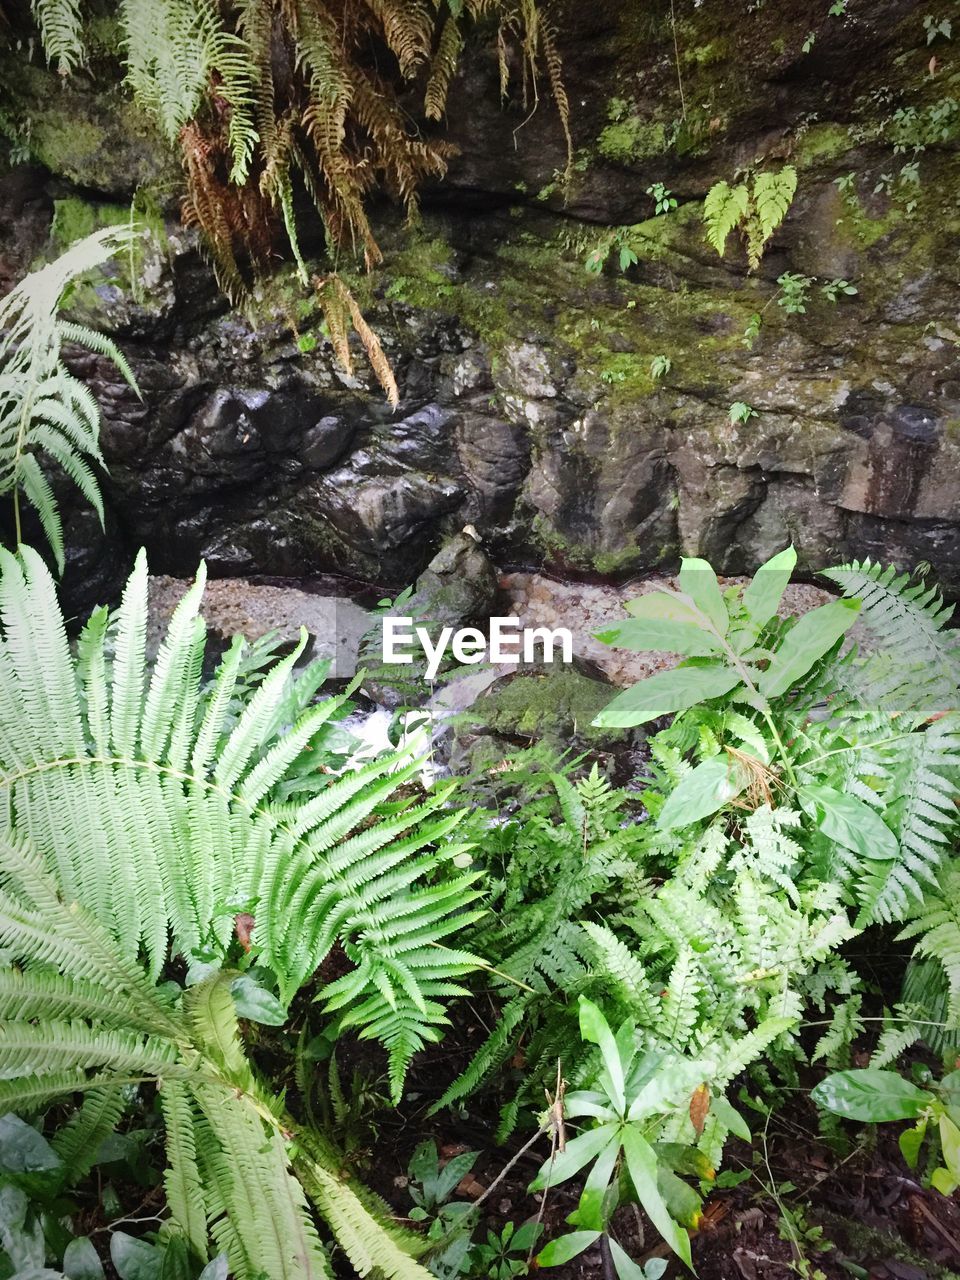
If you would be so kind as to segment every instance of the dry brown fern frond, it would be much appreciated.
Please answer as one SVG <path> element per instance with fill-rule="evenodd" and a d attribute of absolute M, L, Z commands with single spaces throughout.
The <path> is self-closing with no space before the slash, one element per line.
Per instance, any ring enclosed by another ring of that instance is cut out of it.
<path fill-rule="evenodd" d="M 366 6 L 379 22 L 385 43 L 397 60 L 401 74 L 406 78 L 411 78 L 428 55 L 432 30 L 431 18 L 425 6 L 417 0 L 365 0 Z"/>
<path fill-rule="evenodd" d="M 399 393 L 393 370 L 378 338 L 365 319 L 355 297 L 339 275 L 335 272 L 314 281 L 335 354 L 347 373 L 352 375 L 353 367 L 348 338 L 348 320 L 358 335 L 374 373 L 392 408 L 396 409 L 399 404 Z"/>
<path fill-rule="evenodd" d="M 284 227 L 302 279 L 310 281 L 298 243 L 293 201 L 300 182 L 317 210 L 332 253 L 362 254 L 368 268 L 382 260 L 365 206 L 378 185 L 401 201 L 412 218 L 422 182 L 444 176 L 451 147 L 421 134 L 397 90 L 422 76 L 425 119 L 441 119 L 467 34 L 475 24 L 488 22 L 495 31 L 502 92 L 509 88 L 511 65 L 519 65 L 526 104 L 537 104 L 537 75 L 545 72 L 571 153 L 568 100 L 564 91 L 555 34 L 543 7 L 551 0 L 230 0 L 117 0 L 125 47 L 125 80 L 171 140 L 179 139 L 186 178 L 185 219 L 200 228 L 225 293 L 235 302 L 274 258 L 279 229 Z M 77 23 L 39 23 L 49 50 L 66 70 L 79 60 L 81 0 L 60 0 L 59 11 L 77 14 Z M 343 325 L 353 324 L 391 398 L 397 392 L 377 339 L 333 284 L 344 312 Z"/>
<path fill-rule="evenodd" d="M 455 73 L 463 41 L 459 21 L 451 14 L 444 23 L 439 40 L 431 62 L 424 102 L 427 119 L 440 120 L 445 109 L 450 84 Z"/>

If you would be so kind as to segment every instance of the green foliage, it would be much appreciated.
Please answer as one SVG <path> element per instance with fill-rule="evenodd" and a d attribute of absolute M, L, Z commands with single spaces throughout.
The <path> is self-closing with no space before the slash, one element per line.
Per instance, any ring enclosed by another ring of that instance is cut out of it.
<path fill-rule="evenodd" d="M 805 314 L 810 291 L 813 281 L 811 277 L 795 273 L 787 272 L 778 277 L 777 284 L 781 287 L 777 303 L 789 314 Z"/>
<path fill-rule="evenodd" d="M 797 170 L 788 164 L 778 172 L 761 172 L 733 186 L 723 180 L 713 186 L 705 197 L 703 212 L 708 241 L 720 256 L 724 255 L 729 235 L 736 230 L 740 232 L 745 244 L 750 270 L 758 268 L 765 246 L 786 216 L 796 191 Z"/>
<path fill-rule="evenodd" d="M 641 798 L 650 820 L 629 820 L 630 799 L 593 774 L 574 783 L 562 773 L 485 838 L 482 854 L 492 880 L 492 917 L 474 930 L 470 944 L 496 964 L 501 1009 L 492 1032 L 439 1105 L 454 1103 L 500 1074 L 502 1137 L 536 1107 L 538 1086 L 552 1088 L 559 1058 L 573 1098 L 587 1098 L 583 1131 L 566 1148 L 584 1156 L 575 1170 L 555 1155 L 553 1168 L 570 1175 L 592 1166 L 570 1234 L 547 1245 L 540 1264 L 560 1264 L 600 1237 L 618 1195 L 634 1192 L 617 1112 L 617 1079 L 600 1025 L 576 1048 L 577 1001 L 594 1003 L 608 1026 L 628 1026 L 616 1038 L 618 1053 L 658 1056 L 657 1081 L 684 1082 L 672 1106 L 644 1129 L 655 1150 L 654 1183 L 678 1222 L 695 1212 L 696 1193 L 666 1176 L 714 1169 L 729 1131 L 746 1134 L 724 1091 L 742 1071 L 762 1068 L 795 1083 L 798 1058 L 844 1066 L 865 1028 L 860 980 L 839 949 L 873 922 L 899 920 L 939 975 L 947 1024 L 960 1028 L 960 934 L 954 905 L 960 896 L 950 855 L 960 774 L 956 716 L 956 678 L 953 634 L 938 594 L 868 563 L 829 571 L 847 595 L 797 618 L 779 616 L 796 557 L 790 547 L 762 567 L 747 587 L 724 589 L 704 560 L 684 560 L 676 590 L 655 590 L 627 603 L 627 616 L 597 637 L 622 648 L 672 650 L 683 660 L 615 696 L 597 719 L 603 725 L 628 726 L 673 714 L 673 722 L 649 739 L 653 769 Z M 887 1024 L 877 1054 L 886 1061 L 925 1033 L 922 998 L 914 991 Z M 863 656 L 843 646 L 857 619 L 872 631 L 877 647 Z M 818 1041 L 804 1045 L 798 1026 L 809 1009 L 826 1015 Z M 669 1223 L 654 1219 L 677 1248 L 683 1245 Z"/>
<path fill-rule="evenodd" d="M 476 1277 L 485 1277 L 489 1280 L 511 1280 L 515 1277 L 528 1275 L 530 1269 L 528 1261 L 543 1231 L 542 1225 L 535 1221 L 529 1221 L 516 1228 L 512 1221 L 508 1221 L 499 1233 L 488 1230 L 484 1241 L 474 1244 L 470 1254 L 470 1275 Z"/>
<path fill-rule="evenodd" d="M 674 1174 L 660 1167 L 655 1142 L 670 1126 L 670 1118 L 690 1112 L 690 1094 L 702 1086 L 700 1063 L 678 1063 L 660 1054 L 639 1052 L 635 1025 L 626 1020 L 615 1035 L 600 1009 L 581 995 L 579 1006 L 580 1031 L 583 1039 L 599 1047 L 600 1067 L 591 1087 L 566 1095 L 564 1110 L 569 1120 L 588 1120 L 583 1131 L 560 1151 L 552 1153 L 530 1188 L 539 1191 L 563 1183 L 586 1166 L 590 1168 L 577 1208 L 566 1219 L 577 1229 L 554 1239 L 537 1256 L 540 1267 L 564 1264 L 609 1231 L 613 1215 L 622 1200 L 639 1202 L 665 1241 L 691 1267 L 690 1241 L 681 1219 L 694 1226 L 699 1215 L 699 1197 Z M 614 1238 L 608 1241 L 620 1280 L 631 1280 L 636 1269 Z"/>
<path fill-rule="evenodd" d="M 165 1178 L 169 1216 L 159 1241 L 204 1264 L 209 1256 L 209 1237 L 229 1259 L 230 1272 L 242 1280 L 263 1275 L 297 1278 L 329 1276 L 329 1268 L 307 1208 L 304 1186 L 361 1275 L 375 1265 L 393 1277 L 421 1277 L 425 1274 L 336 1172 L 335 1164 L 319 1142 L 298 1128 L 254 1073 L 241 1046 L 228 972 L 217 972 L 187 990 L 159 987 L 100 922 L 62 889 L 33 849 L 6 839 L 0 862 L 0 941 L 5 949 L 0 1040 L 5 1065 L 0 1107 L 34 1112 L 55 1099 L 81 1092 L 113 1095 L 130 1084 L 156 1082 L 166 1126 L 168 1168 Z"/>
<path fill-rule="evenodd" d="M 433 1274 L 443 1280 L 453 1280 L 468 1267 L 471 1246 L 470 1233 L 475 1223 L 474 1205 L 470 1202 L 451 1199 L 461 1181 L 473 1167 L 480 1153 L 473 1151 L 464 1151 L 451 1157 L 442 1167 L 436 1144 L 427 1139 L 415 1149 L 408 1166 L 408 1190 L 414 1205 L 407 1216 L 414 1222 L 427 1224 L 427 1240 L 431 1242 L 430 1267 Z"/>
<path fill-rule="evenodd" d="M 669 189 L 662 183 L 657 182 L 646 188 L 646 193 L 653 198 L 655 205 L 655 216 L 665 214 L 677 208 L 678 202 L 672 195 Z"/>
<path fill-rule="evenodd" d="M 728 420 L 732 425 L 745 424 L 752 418 L 758 416 L 757 411 L 748 404 L 741 401 L 737 401 L 730 405 L 728 412 Z"/>
<path fill-rule="evenodd" d="M 0 704 L 3 708 L 0 781 L 12 830 L 39 848 L 69 894 L 86 904 L 130 958 L 144 954 L 151 976 L 160 975 L 172 936 L 174 950 L 189 959 L 226 954 L 238 910 L 256 916 L 252 942 L 258 961 L 275 973 L 284 1006 L 334 947 L 341 946 L 351 968 L 319 991 L 327 1011 L 388 1047 L 392 1090 L 397 1096 L 409 1058 L 446 1021 L 441 1001 L 461 990 L 456 980 L 473 966 L 473 958 L 443 940 L 472 920 L 476 873 L 457 869 L 468 847 L 453 836 L 463 814 L 445 810 L 449 787 L 423 799 L 390 800 L 418 769 L 418 761 L 392 754 L 339 777 L 322 774 L 324 739 L 347 694 L 309 704 L 327 669 L 321 662 L 293 674 L 307 638 L 266 672 L 244 672 L 248 649 L 239 638 L 228 650 L 208 687 L 201 682 L 206 629 L 198 612 L 204 583 L 203 570 L 173 615 L 149 677 L 146 669 L 147 565 L 141 553 L 118 612 L 95 611 L 71 654 L 49 575 L 36 553 L 24 547 L 21 560 L 0 551 Z"/>
<path fill-rule="evenodd" d="M 134 390 L 135 382 L 124 357 L 112 341 L 85 327 L 60 318 L 59 310 L 65 293 L 74 281 L 130 242 L 131 229 L 103 228 L 71 246 L 53 262 L 25 277 L 0 303 L 0 494 L 13 492 L 18 545 L 20 540 L 20 492 L 36 510 L 60 571 L 65 566 L 62 527 L 54 490 L 38 459 L 43 456 L 63 470 L 95 508 L 102 524 L 103 508 L 99 485 L 90 463 L 102 463 L 99 442 L 100 409 L 87 386 L 71 374 L 63 358 L 64 344 L 76 344 L 110 359 Z"/>
<path fill-rule="evenodd" d="M 920 1087 L 897 1073 L 872 1067 L 864 1069 L 839 1072 L 827 1077 L 813 1091 L 814 1100 L 824 1109 L 848 1119 L 871 1123 L 912 1120 L 914 1127 L 901 1133 L 899 1141 L 902 1154 L 911 1169 L 917 1169 L 925 1140 L 930 1140 L 934 1153 L 943 1163 L 932 1169 L 928 1183 L 946 1196 L 951 1196 L 960 1184 L 960 1071 L 950 1071 L 937 1084 L 925 1067 L 916 1072 L 925 1087 Z"/>
<path fill-rule="evenodd" d="M 671 371 L 672 365 L 672 360 L 667 355 L 659 354 L 653 357 L 650 367 L 650 375 L 654 380 L 658 380 L 666 376 Z"/>

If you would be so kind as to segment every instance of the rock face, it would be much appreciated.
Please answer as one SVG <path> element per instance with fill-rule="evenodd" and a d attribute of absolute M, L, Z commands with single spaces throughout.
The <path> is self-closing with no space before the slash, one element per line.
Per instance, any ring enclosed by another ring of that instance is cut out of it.
<path fill-rule="evenodd" d="M 956 74 L 935 78 L 915 4 L 874 0 L 843 23 L 798 0 L 736 16 L 712 0 L 682 15 L 681 61 L 687 114 L 680 110 L 668 19 L 639 20 L 627 0 L 572 12 L 560 23 L 578 153 L 565 203 L 555 175 L 564 165 L 561 131 L 544 104 L 509 147 L 514 120 L 497 115 L 494 65 L 482 52 L 468 61 L 459 92 L 478 109 L 450 114 L 463 153 L 414 234 L 383 226 L 387 266 L 353 285 L 397 372 L 402 405 L 391 415 L 358 357 L 355 377 L 337 370 L 313 302 L 282 272 L 243 311 L 226 309 L 192 238 L 166 212 L 170 246 L 146 251 L 134 286 L 117 263 L 70 305 L 119 340 L 138 375 L 141 401 L 95 356 L 76 361 L 102 403 L 108 520 L 104 539 L 64 487 L 76 600 L 104 594 L 135 546 L 146 544 L 154 571 L 184 575 L 205 557 L 213 574 L 305 576 L 329 572 L 395 586 L 415 580 L 447 537 L 471 523 L 498 563 L 618 579 L 674 566 L 680 554 L 702 554 L 728 575 L 747 571 L 792 539 L 808 572 L 845 557 L 871 555 L 908 567 L 927 560 L 948 590 L 960 593 L 960 296 Z M 103 146 L 59 162 L 49 107 L 43 117 L 43 168 L 16 169 L 0 180 L 0 281 L 13 279 L 40 252 L 54 252 L 70 201 L 89 204 L 91 224 L 117 214 L 110 203 L 167 163 L 133 131 L 128 178 L 104 165 Z M 797 167 L 799 190 L 757 273 L 750 274 L 734 236 L 722 261 L 704 241 L 700 201 L 713 182 L 755 162 Z M 61 107 L 108 136 L 104 100 L 74 88 Z M 914 112 L 916 183 L 895 150 L 897 108 Z M 786 311 L 776 281 L 785 271 L 809 278 L 805 312 Z M 656 218 L 646 188 L 657 181 L 671 189 L 680 207 Z M 613 247 L 604 272 L 588 274 L 583 259 L 601 241 Z M 821 286 L 840 278 L 858 290 L 831 303 Z M 936 134 L 923 123 L 939 101 L 948 124 Z M 39 71 L 18 92 L 44 96 Z M 622 243 L 638 258 L 618 271 Z M 753 412 L 731 423 L 735 401 Z M 812 22 L 818 39 L 801 52 Z"/>

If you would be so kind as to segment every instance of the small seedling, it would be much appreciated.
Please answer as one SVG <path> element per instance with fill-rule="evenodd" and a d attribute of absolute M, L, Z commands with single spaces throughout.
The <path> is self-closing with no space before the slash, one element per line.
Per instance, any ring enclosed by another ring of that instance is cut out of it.
<path fill-rule="evenodd" d="M 748 422 L 752 418 L 758 416 L 757 411 L 748 404 L 744 402 L 737 401 L 731 404 L 728 413 L 729 420 L 732 425 L 736 425 Z"/>

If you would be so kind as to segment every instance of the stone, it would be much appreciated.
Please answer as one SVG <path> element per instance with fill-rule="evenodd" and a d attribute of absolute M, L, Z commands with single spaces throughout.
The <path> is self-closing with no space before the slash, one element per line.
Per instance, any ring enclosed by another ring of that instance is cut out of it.
<path fill-rule="evenodd" d="M 473 534 L 465 530 L 450 538 L 417 579 L 414 593 L 407 606 L 412 616 L 422 618 L 432 623 L 457 628 L 470 621 L 485 619 L 491 612 L 498 585 L 498 572 Z"/>

